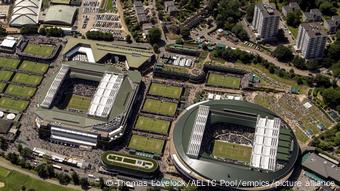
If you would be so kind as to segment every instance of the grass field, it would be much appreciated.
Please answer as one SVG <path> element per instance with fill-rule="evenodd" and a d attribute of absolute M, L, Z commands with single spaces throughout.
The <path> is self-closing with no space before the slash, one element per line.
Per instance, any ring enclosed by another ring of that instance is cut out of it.
<path fill-rule="evenodd" d="M 54 47 L 52 46 L 40 44 L 28 43 L 25 48 L 24 51 L 24 53 L 40 56 L 45 57 L 47 57 L 51 55 L 54 49 Z"/>
<path fill-rule="evenodd" d="M 11 77 L 13 73 L 14 72 L 8 71 L 0 71 L 0 80 L 4 81 L 8 81 Z"/>
<path fill-rule="evenodd" d="M 215 141 L 214 144 L 213 152 L 213 156 L 222 158 L 226 158 L 239 161 L 250 162 L 251 155 L 252 149 L 251 147 L 241 145 L 237 144 L 230 143 L 221 141 Z"/>
<path fill-rule="evenodd" d="M 5 93 L 11 95 L 22 97 L 32 97 L 34 94 L 36 90 L 36 88 L 21 86 L 14 85 L 10 84 L 7 88 Z"/>
<path fill-rule="evenodd" d="M 237 77 L 230 76 L 217 74 L 209 73 L 207 84 L 208 85 L 216 86 L 221 87 L 237 89 L 241 88 L 240 87 L 240 85 L 241 79 Z"/>
<path fill-rule="evenodd" d="M 175 103 L 164 101 L 157 100 L 151 99 L 147 99 L 144 104 L 142 109 L 143 111 L 152 113 L 164 115 L 169 116 L 173 116 L 175 113 L 177 108 L 177 104 Z"/>
<path fill-rule="evenodd" d="M 296 137 L 298 141 L 299 141 L 304 144 L 305 143 L 309 140 L 309 138 L 303 131 L 298 128 L 296 128 L 293 130 Z"/>
<path fill-rule="evenodd" d="M 152 83 L 148 93 L 151 95 L 160 96 L 164 97 L 173 98 L 177 99 L 180 98 L 182 92 L 182 88 L 181 87 L 171 86 L 163 85 L 165 84 Z"/>
<path fill-rule="evenodd" d="M 32 85 L 36 85 L 40 84 L 41 80 L 42 80 L 42 76 L 32 75 L 25 74 L 21 73 L 16 73 L 12 81 L 15 82 L 25 84 Z"/>
<path fill-rule="evenodd" d="M 2 93 L 3 92 L 6 85 L 6 83 L 1 83 L 0 81 L 0 93 Z"/>
<path fill-rule="evenodd" d="M 24 111 L 27 107 L 29 103 L 28 101 L 20 100 L 16 100 L 9 98 L 5 97 L 1 97 L 0 100 L 0 108 L 9 109 L 14 110 L 20 112 Z"/>
<path fill-rule="evenodd" d="M 140 151 L 148 152 L 150 153 L 161 154 L 163 149 L 164 144 L 164 140 L 156 139 L 142 136 L 136 135 L 132 135 L 128 148 L 133 149 Z"/>
<path fill-rule="evenodd" d="M 18 64 L 19 66 L 20 60 L 16 59 L 1 57 L 0 58 L 0 67 L 10 68 L 13 69 L 17 68 Z"/>
<path fill-rule="evenodd" d="M 70 109 L 70 108 L 79 110 L 85 112 L 87 111 L 89 107 L 91 102 L 91 98 L 89 97 L 82 96 L 76 95 L 72 95 L 72 96 L 67 106 L 68 109 Z"/>
<path fill-rule="evenodd" d="M 168 121 L 158 119 L 148 118 L 150 117 L 139 116 L 136 123 L 135 128 L 138 129 L 153 132 L 163 134 L 165 135 L 168 134 L 168 130 L 170 125 L 170 122 Z"/>
<path fill-rule="evenodd" d="M 29 61 L 23 61 L 20 66 L 19 69 L 25 71 L 32 72 L 40 74 L 44 74 L 47 70 L 49 66 L 46 64 L 40 63 Z"/>
<path fill-rule="evenodd" d="M 59 190 L 68 191 L 76 191 L 73 189 L 71 189 L 49 183 L 43 180 L 34 179 L 29 176 L 22 174 L 16 171 L 7 170 L 7 169 L 0 167 L 0 181 L 4 183 L 6 187 L 0 188 L 0 191 L 20 191 L 23 185 L 24 186 L 25 186 L 27 191 L 28 190 L 33 189 L 37 191 L 61 191 Z"/>

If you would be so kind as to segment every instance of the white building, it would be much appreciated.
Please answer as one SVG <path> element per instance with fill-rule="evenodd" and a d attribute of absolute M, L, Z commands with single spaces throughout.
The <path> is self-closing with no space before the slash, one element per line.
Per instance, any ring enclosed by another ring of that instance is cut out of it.
<path fill-rule="evenodd" d="M 307 59 L 313 59 L 322 58 L 326 43 L 327 38 L 327 34 L 326 33 L 323 29 L 320 23 L 302 23 L 299 27 L 298 35 L 296 41 L 296 50 L 302 53 L 303 57 Z"/>
<path fill-rule="evenodd" d="M 262 39 L 260 40 L 266 41 L 270 40 L 277 35 L 278 31 L 280 17 L 278 12 L 274 7 L 273 5 L 260 3 L 256 5 L 254 11 L 254 15 L 252 25 L 255 29 L 257 38 Z"/>

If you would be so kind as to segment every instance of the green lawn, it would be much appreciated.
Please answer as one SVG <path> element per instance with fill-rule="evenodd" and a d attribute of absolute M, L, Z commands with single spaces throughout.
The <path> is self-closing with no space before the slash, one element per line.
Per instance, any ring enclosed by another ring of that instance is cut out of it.
<path fill-rule="evenodd" d="M 231 76 L 218 74 L 210 73 L 209 74 L 207 84 L 208 85 L 222 87 L 228 88 L 239 89 L 240 88 L 240 84 L 241 80 L 240 78 Z"/>
<path fill-rule="evenodd" d="M 252 147 L 250 147 L 242 145 L 230 143 L 216 140 L 214 143 L 213 152 L 213 156 L 221 158 L 226 158 L 234 160 L 241 161 L 249 163 L 250 161 L 252 149 Z"/>
<path fill-rule="evenodd" d="M 8 109 L 13 110 L 20 112 L 24 111 L 27 107 L 29 103 L 28 101 L 21 100 L 17 100 L 5 97 L 1 97 L 0 100 L 0 108 Z"/>
<path fill-rule="evenodd" d="M 0 93 L 2 93 L 3 92 L 6 85 L 6 83 L 1 83 L 0 81 Z"/>
<path fill-rule="evenodd" d="M 2 167 L 0 167 L 0 181 L 4 183 L 6 187 L 0 188 L 0 191 L 20 191 L 23 185 L 24 186 L 26 187 L 26 190 L 33 189 L 37 191 L 66 191 L 76 191 L 73 189 L 71 189 L 60 186 L 55 184 L 49 183 L 43 180 L 34 179 L 29 176 L 20 173 L 16 171 L 14 171 L 8 170 Z"/>
<path fill-rule="evenodd" d="M 146 100 L 143 106 L 142 111 L 158 114 L 169 116 L 173 116 L 176 112 L 177 106 L 177 104 L 175 103 L 164 101 L 157 100 L 153 99 L 146 99 Z"/>
<path fill-rule="evenodd" d="M 30 61 L 23 61 L 19 68 L 19 70 L 28 71 L 28 72 L 32 72 L 40 74 L 44 74 L 47 70 L 49 66 L 48 65 L 48 64 L 39 63 Z"/>
<path fill-rule="evenodd" d="M 294 133 L 298 141 L 304 144 L 305 143 L 309 140 L 309 138 L 303 131 L 296 127 L 294 130 Z"/>
<path fill-rule="evenodd" d="M 164 97 L 179 99 L 181 95 L 182 91 L 182 87 L 170 86 L 164 84 L 152 83 L 151 85 L 148 93 L 151 95 L 159 96 Z"/>
<path fill-rule="evenodd" d="M 89 97 L 82 96 L 76 95 L 72 95 L 72 96 L 67 106 L 68 109 L 75 109 L 85 112 L 87 112 L 91 102 L 91 98 Z"/>
<path fill-rule="evenodd" d="M 0 57 L 0 67 L 15 69 L 19 65 L 20 61 L 21 60 L 10 58 Z"/>
<path fill-rule="evenodd" d="M 134 149 L 140 151 L 148 152 L 150 153 L 161 154 L 163 150 L 164 142 L 164 140 L 156 139 L 142 136 L 138 135 L 132 135 L 131 139 L 128 146 L 130 149 Z"/>
<path fill-rule="evenodd" d="M 23 52 L 28 54 L 40 56 L 45 57 L 49 57 L 52 53 L 54 49 L 55 48 L 51 45 L 38 44 L 32 43 L 29 42 L 26 46 Z"/>
<path fill-rule="evenodd" d="M 164 134 L 164 135 L 168 134 L 168 130 L 170 126 L 170 121 L 168 121 L 157 119 L 141 116 L 139 116 L 136 123 L 135 128 L 138 129 L 146 131 L 148 131 L 156 133 Z"/>
<path fill-rule="evenodd" d="M 290 31 L 296 40 L 298 33 L 298 28 L 292 27 L 293 26 L 288 26 L 289 31 Z"/>
<path fill-rule="evenodd" d="M 25 74 L 21 73 L 16 73 L 12 81 L 12 82 L 23 83 L 21 84 L 35 85 L 39 85 L 42 79 L 42 76 L 32 75 Z"/>
<path fill-rule="evenodd" d="M 12 76 L 13 72 L 9 71 L 0 71 L 0 80 L 2 81 L 6 81 L 10 80 L 11 76 Z"/>
<path fill-rule="evenodd" d="M 11 95 L 22 97 L 32 97 L 34 94 L 36 90 L 36 88 L 29 87 L 23 86 L 19 86 L 10 84 L 7 88 L 5 93 Z"/>

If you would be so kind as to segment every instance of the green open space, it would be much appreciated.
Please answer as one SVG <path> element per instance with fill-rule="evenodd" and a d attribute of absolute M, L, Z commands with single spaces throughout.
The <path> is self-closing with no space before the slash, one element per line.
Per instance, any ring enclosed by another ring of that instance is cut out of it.
<path fill-rule="evenodd" d="M 74 109 L 79 110 L 85 112 L 87 111 L 89 107 L 91 102 L 91 98 L 89 97 L 82 96 L 76 95 L 72 95 L 72 96 L 68 103 L 67 108 L 70 109 Z"/>
<path fill-rule="evenodd" d="M 158 164 L 155 160 L 148 158 L 132 155 L 128 154 L 109 151 L 104 153 L 103 154 L 101 158 L 101 159 L 104 164 L 105 165 L 110 168 L 122 168 L 126 169 L 139 171 L 149 173 L 155 172 L 158 168 Z"/>
<path fill-rule="evenodd" d="M 1 94 L 4 90 L 6 85 L 6 83 L 1 83 L 0 81 L 0 92 Z"/>
<path fill-rule="evenodd" d="M 22 97 L 32 97 L 34 94 L 36 90 L 36 88 L 29 87 L 23 86 L 19 86 L 10 84 L 6 89 L 6 92 L 4 93 L 11 95 Z"/>
<path fill-rule="evenodd" d="M 132 135 L 128 147 L 135 150 L 147 152 L 149 153 L 160 154 L 162 153 L 164 144 L 164 140 L 156 139 L 148 137 L 137 135 Z"/>
<path fill-rule="evenodd" d="M 0 71 L 0 80 L 2 81 L 6 81 L 10 80 L 11 76 L 12 76 L 13 72 L 9 71 Z"/>
<path fill-rule="evenodd" d="M 25 84 L 32 85 L 39 85 L 42 79 L 42 76 L 32 75 L 20 73 L 16 73 L 12 81 L 13 82 Z"/>
<path fill-rule="evenodd" d="M 27 107 L 29 103 L 30 102 L 26 101 L 17 99 L 14 99 L 5 97 L 1 97 L 0 100 L 0 108 L 8 109 L 20 112 L 24 111 Z"/>
<path fill-rule="evenodd" d="M 208 85 L 222 87 L 228 88 L 239 89 L 240 88 L 240 84 L 241 80 L 240 78 L 226 75 L 219 74 L 209 73 L 207 84 Z"/>
<path fill-rule="evenodd" d="M 182 87 L 171 86 L 163 84 L 156 83 L 152 83 L 151 85 L 148 93 L 151 95 L 159 96 L 164 97 L 179 99 L 181 95 L 182 91 Z"/>
<path fill-rule="evenodd" d="M 0 182 L 4 182 L 4 187 L 0 189 L 0 191 L 18 191 L 22 190 L 22 186 L 25 186 L 27 191 L 28 190 L 33 189 L 37 191 L 61 191 L 59 190 L 68 191 L 74 191 L 76 190 L 64 187 L 44 181 L 45 180 L 39 180 L 15 171 L 8 170 L 2 167 L 0 167 Z"/>
<path fill-rule="evenodd" d="M 166 135 L 168 132 L 169 127 L 170 125 L 170 121 L 163 120 L 159 119 L 149 118 L 150 117 L 139 116 L 136 123 L 135 128 L 138 129 L 151 132 L 158 133 Z"/>
<path fill-rule="evenodd" d="M 146 99 L 146 100 L 143 106 L 142 111 L 168 116 L 172 116 L 176 113 L 177 105 L 176 103 L 164 101 L 152 99 Z"/>
<path fill-rule="evenodd" d="M 51 56 L 52 53 L 54 49 L 54 46 L 50 45 L 39 44 L 31 43 L 29 42 L 24 49 L 24 51 L 22 52 L 29 54 L 38 56 L 47 57 Z"/>
<path fill-rule="evenodd" d="M 10 58 L 0 57 L 0 67 L 8 68 L 13 69 L 17 68 L 18 64 L 19 66 L 20 60 L 18 59 Z"/>
<path fill-rule="evenodd" d="M 213 156 L 221 158 L 225 158 L 234 160 L 241 161 L 249 163 L 250 161 L 252 149 L 252 147 L 242 145 L 238 144 L 235 144 L 217 140 L 217 141 L 214 142 L 213 152 Z"/>
<path fill-rule="evenodd" d="M 48 65 L 48 64 L 39 63 L 30 61 L 25 61 L 27 60 L 23 61 L 19 68 L 19 70 L 27 71 L 28 72 L 32 72 L 40 74 L 44 74 L 47 70 L 49 66 Z"/>

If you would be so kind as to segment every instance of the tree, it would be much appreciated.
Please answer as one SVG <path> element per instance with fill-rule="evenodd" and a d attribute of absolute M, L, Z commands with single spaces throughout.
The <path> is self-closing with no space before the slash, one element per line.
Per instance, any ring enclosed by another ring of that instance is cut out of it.
<path fill-rule="evenodd" d="M 148 37 L 150 42 L 150 44 L 154 44 L 159 42 L 161 38 L 161 34 L 162 36 L 160 29 L 156 27 L 152 27 L 154 28 L 149 29 L 148 33 Z"/>
<path fill-rule="evenodd" d="M 280 61 L 283 62 L 288 62 L 292 60 L 293 58 L 293 54 L 291 49 L 282 45 L 279 46 L 274 50 L 273 55 L 275 57 Z"/>
<path fill-rule="evenodd" d="M 331 16 L 336 14 L 337 10 L 331 3 L 327 1 L 323 1 L 320 5 L 319 8 L 320 10 L 324 15 Z"/>
<path fill-rule="evenodd" d="M 6 36 L 7 34 L 7 33 L 6 29 L 1 26 L 0 27 L 0 36 Z"/>
<path fill-rule="evenodd" d="M 236 24 L 232 29 L 231 31 L 241 40 L 244 41 L 249 40 L 248 34 L 247 33 L 243 28 L 241 24 Z"/>
<path fill-rule="evenodd" d="M 60 184 L 65 185 L 69 184 L 71 180 L 71 178 L 68 174 L 62 173 L 60 175 L 59 173 L 58 179 Z"/>
<path fill-rule="evenodd" d="M 306 70 L 306 66 L 305 59 L 302 58 L 298 56 L 295 56 L 293 60 L 292 59 L 292 63 L 296 68 L 304 70 L 305 68 Z"/>
<path fill-rule="evenodd" d="M 54 174 L 54 170 L 52 166 L 53 165 L 51 165 L 44 163 L 39 165 L 38 165 L 35 170 L 36 170 L 39 176 L 39 177 L 43 178 L 47 178 L 54 177 L 55 173 Z"/>
<path fill-rule="evenodd" d="M 308 60 L 310 61 L 306 62 L 306 66 L 308 70 L 314 70 L 321 67 L 319 62 L 316 60 Z"/>
<path fill-rule="evenodd" d="M 159 49 L 159 45 L 157 44 L 153 44 L 153 48 L 154 52 L 158 54 L 160 52 Z"/>
<path fill-rule="evenodd" d="M 23 34 L 37 34 L 38 32 L 38 26 L 33 26 L 27 25 L 29 26 L 25 26 L 20 29 L 20 33 Z"/>
<path fill-rule="evenodd" d="M 329 78 L 325 76 L 319 74 L 313 79 L 313 83 L 317 86 L 315 87 L 325 87 L 327 88 L 331 86 L 331 83 Z"/>
<path fill-rule="evenodd" d="M 301 21 L 301 16 L 300 12 L 294 11 L 296 12 L 291 12 L 287 14 L 287 16 L 286 20 L 288 25 L 294 27 L 298 27 L 300 25 Z"/>
<path fill-rule="evenodd" d="M 99 184 L 101 189 L 102 189 L 106 186 L 103 178 L 101 176 L 99 179 Z"/>
<path fill-rule="evenodd" d="M 331 70 L 334 77 L 340 77 L 340 59 L 339 61 L 331 66 Z"/>
<path fill-rule="evenodd" d="M 79 175 L 75 172 L 73 172 L 71 176 L 72 178 L 72 180 L 75 185 L 79 185 L 80 184 Z"/>
<path fill-rule="evenodd" d="M 128 34 L 126 37 L 126 42 L 128 43 L 132 43 L 131 37 L 132 36 Z"/>
<path fill-rule="evenodd" d="M 255 5 L 254 3 L 250 3 L 247 7 L 246 12 L 246 18 L 248 22 L 252 22 L 252 21 L 254 14 Z"/>
<path fill-rule="evenodd" d="M 180 33 L 184 39 L 188 39 L 190 36 L 190 30 L 188 28 L 184 28 L 180 30 Z"/>
<path fill-rule="evenodd" d="M 89 187 L 89 183 L 87 178 L 84 177 L 80 179 L 80 184 L 83 189 L 87 189 Z"/>
<path fill-rule="evenodd" d="M 86 33 L 86 37 L 89 39 L 98 40 L 107 41 L 111 41 L 115 40 L 113 38 L 113 34 L 111 32 L 107 32 L 93 31 L 87 31 Z"/>
<path fill-rule="evenodd" d="M 2 137 L 0 137 L 0 148 L 5 151 L 6 149 L 7 151 L 8 145 L 8 144 L 6 140 Z"/>
<path fill-rule="evenodd" d="M 10 162 L 14 164 L 18 164 L 19 160 L 19 156 L 15 153 L 11 152 L 7 154 L 7 158 Z"/>
<path fill-rule="evenodd" d="M 337 88 L 330 88 L 324 89 L 321 93 L 322 96 L 325 103 L 326 104 L 332 108 L 337 109 L 336 107 L 339 105 L 340 101 L 340 89 L 339 87 Z"/>
<path fill-rule="evenodd" d="M 21 156 L 26 159 L 31 157 L 33 153 L 33 152 L 30 148 L 26 147 L 22 149 L 20 150 L 22 151 L 19 151 Z"/>

